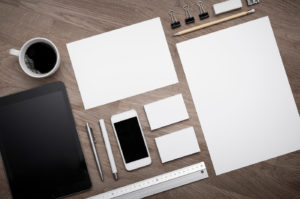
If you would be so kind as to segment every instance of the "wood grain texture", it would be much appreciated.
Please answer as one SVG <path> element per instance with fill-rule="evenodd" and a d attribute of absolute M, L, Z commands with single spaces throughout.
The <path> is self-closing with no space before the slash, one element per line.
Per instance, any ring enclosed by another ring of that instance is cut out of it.
<path fill-rule="evenodd" d="M 187 0 L 81 0 L 74 1 L 68 0 L 0 0 L 0 96 L 17 92 L 55 81 L 63 81 L 66 86 L 76 123 L 79 136 L 93 186 L 90 190 L 69 197 L 72 198 L 84 198 L 141 180 L 202 161 L 206 163 L 210 178 L 159 194 L 149 197 L 153 198 L 278 198 L 300 198 L 300 151 L 276 158 L 222 175 L 216 177 L 212 164 L 183 70 L 175 45 L 176 43 L 268 15 L 270 19 L 295 99 L 299 110 L 300 104 L 300 0 L 264 0 L 259 4 L 248 8 L 246 1 L 242 0 L 244 11 L 250 8 L 256 8 L 256 13 L 179 37 L 171 37 L 175 32 L 194 25 L 184 25 L 184 13 L 182 7 L 186 1 L 190 4 L 191 12 L 195 17 L 196 21 L 195 26 L 240 12 L 236 11 L 218 16 L 213 15 L 212 5 L 223 0 L 204 1 L 211 17 L 201 22 L 198 18 L 198 8 L 195 1 Z M 159 16 L 161 19 L 179 80 L 178 84 L 163 88 L 85 111 L 66 47 L 66 43 L 119 28 Z M 136 109 L 139 115 L 152 158 L 152 165 L 132 172 L 125 171 L 115 137 L 109 120 L 112 115 L 129 109 Z M 13 48 L 20 48 L 25 41 L 38 36 L 45 37 L 53 41 L 60 51 L 62 61 L 60 69 L 52 77 L 44 79 L 34 79 L 27 76 L 23 73 L 15 57 L 8 55 L 8 49 Z M 171 162 L 162 165 L 153 138 L 190 126 L 194 126 L 201 149 L 200 153 Z M 178 93 L 182 93 L 190 116 L 190 120 L 176 124 L 151 132 L 143 109 L 143 105 Z M 108 159 L 97 122 L 101 118 L 105 119 L 120 177 L 119 181 L 115 182 L 112 176 Z M 99 152 L 104 174 L 105 182 L 100 181 L 84 124 L 88 121 L 91 125 L 96 135 L 98 152 Z M 11 198 L 10 192 L 2 160 L 0 158 L 0 198 Z M 173 9 L 177 18 L 181 21 L 182 27 L 176 30 L 170 29 L 169 9 Z"/>

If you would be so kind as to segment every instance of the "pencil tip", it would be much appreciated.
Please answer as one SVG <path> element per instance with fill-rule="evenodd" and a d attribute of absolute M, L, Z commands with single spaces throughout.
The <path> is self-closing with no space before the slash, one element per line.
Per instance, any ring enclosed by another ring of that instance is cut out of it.
<path fill-rule="evenodd" d="M 176 34 L 173 34 L 173 38 L 174 37 L 178 36 L 178 33 L 174 33 Z"/>

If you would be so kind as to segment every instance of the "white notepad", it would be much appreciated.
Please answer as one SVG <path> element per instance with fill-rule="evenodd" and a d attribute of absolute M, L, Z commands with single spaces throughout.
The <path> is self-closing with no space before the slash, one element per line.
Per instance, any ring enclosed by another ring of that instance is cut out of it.
<path fill-rule="evenodd" d="M 195 132 L 193 127 L 189 127 L 166 135 L 155 138 L 156 146 L 157 146 L 161 161 L 163 163 L 170 161 L 190 155 L 195 153 L 200 152 L 200 150 Z"/>
<path fill-rule="evenodd" d="M 166 98 L 146 105 L 144 107 L 150 126 L 151 130 L 153 130 L 169 125 L 185 120 L 187 120 L 189 117 L 182 95 L 183 94 L 177 94 L 177 95 Z"/>
<path fill-rule="evenodd" d="M 160 18 L 153 19 L 115 30 L 67 44 L 68 50 L 79 88 L 85 109 L 88 109 L 133 96 L 173 84 L 177 83 L 178 81 L 174 66 L 171 57 L 160 20 Z"/>
<path fill-rule="evenodd" d="M 285 154 L 300 149 L 300 121 L 297 109 L 274 36 L 268 16 L 251 21 L 177 44 L 180 57 L 196 109 L 212 160 L 217 175 Z"/>

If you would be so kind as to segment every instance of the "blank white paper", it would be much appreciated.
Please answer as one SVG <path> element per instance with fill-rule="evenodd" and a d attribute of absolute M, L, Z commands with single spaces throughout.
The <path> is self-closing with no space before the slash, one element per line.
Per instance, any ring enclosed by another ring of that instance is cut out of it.
<path fill-rule="evenodd" d="M 285 154 L 300 149 L 300 119 L 288 80 L 268 17 L 264 17 L 259 19 L 209 34 L 177 44 L 178 51 L 181 59 L 191 93 L 212 160 L 217 175 Z"/>
<path fill-rule="evenodd" d="M 144 107 L 150 126 L 151 130 L 153 130 L 166 126 L 185 120 L 187 120 L 189 117 L 182 95 L 183 94 L 178 94 L 173 96 L 145 105 Z"/>
<path fill-rule="evenodd" d="M 178 81 L 177 77 L 160 20 L 160 18 L 153 19 L 115 30 L 70 43 L 67 44 L 68 50 L 85 109 L 88 109 L 133 96 L 163 87 L 177 83 Z"/>
<path fill-rule="evenodd" d="M 193 127 L 189 127 L 166 135 L 155 138 L 155 141 L 157 146 L 161 161 L 163 163 L 170 161 L 190 155 L 195 153 L 200 152 L 200 150 L 195 132 Z"/>

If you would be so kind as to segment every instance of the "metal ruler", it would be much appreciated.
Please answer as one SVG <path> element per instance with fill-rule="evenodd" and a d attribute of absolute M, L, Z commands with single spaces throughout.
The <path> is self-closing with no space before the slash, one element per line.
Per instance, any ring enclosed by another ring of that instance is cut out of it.
<path fill-rule="evenodd" d="M 192 165 L 160 175 L 141 181 L 122 187 L 113 190 L 97 195 L 91 197 L 88 199 L 108 199 L 112 198 L 123 199 L 138 199 L 159 193 L 168 190 L 197 181 L 208 178 L 208 174 L 204 162 L 201 162 L 196 164 Z"/>

